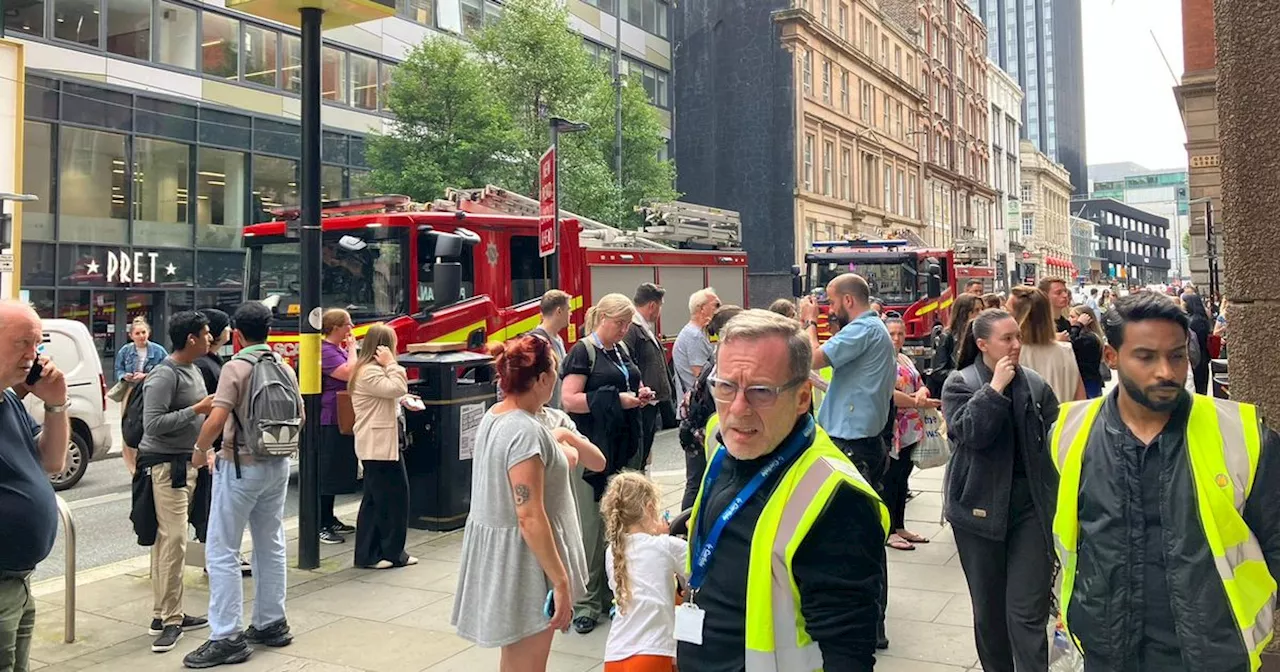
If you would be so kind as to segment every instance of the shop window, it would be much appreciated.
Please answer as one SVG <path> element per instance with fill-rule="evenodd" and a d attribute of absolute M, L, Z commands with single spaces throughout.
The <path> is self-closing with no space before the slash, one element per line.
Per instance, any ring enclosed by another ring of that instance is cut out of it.
<path fill-rule="evenodd" d="M 214 110 L 202 107 L 199 112 L 199 139 L 202 144 L 209 144 L 246 149 L 251 148 L 253 135 L 251 119 L 246 116 Z"/>
<path fill-rule="evenodd" d="M 301 84 L 301 48 L 300 37 L 287 34 L 282 36 L 283 42 L 283 58 L 281 74 L 282 80 L 282 87 L 287 91 L 300 94 Z"/>
<path fill-rule="evenodd" d="M 38 37 L 44 37 L 44 0 L 30 0 L 5 11 L 13 12 L 13 16 L 6 16 L 5 29 L 31 36 Z"/>
<path fill-rule="evenodd" d="M 205 74 L 232 80 L 238 78 L 240 53 L 240 26 L 239 21 L 208 11 L 202 13 L 202 70 Z"/>
<path fill-rule="evenodd" d="M 325 100 L 343 103 L 348 103 L 346 60 L 346 52 L 327 46 L 322 48 L 321 59 L 322 63 L 321 74 L 321 98 Z"/>
<path fill-rule="evenodd" d="M 201 147 L 197 153 L 196 190 L 196 234 L 197 244 L 202 247 L 237 248 L 241 246 L 241 235 L 244 222 L 245 187 L 246 183 L 245 154 L 237 152 Z M 210 286 L 202 282 L 201 286 Z"/>
<path fill-rule="evenodd" d="M 549 289 L 543 261 L 538 252 L 538 241 L 536 236 L 512 236 L 510 240 L 509 257 L 512 277 L 512 306 L 538 298 Z"/>
<path fill-rule="evenodd" d="M 123 130 L 129 130 L 132 125 L 133 108 L 131 95 L 79 84 L 63 83 L 63 93 L 67 103 L 63 108 L 65 120 L 94 126 Z"/>
<path fill-rule="evenodd" d="M 40 317 L 44 319 L 52 319 L 55 315 L 55 291 L 51 289 L 45 290 L 28 290 L 27 295 L 27 301 Z"/>
<path fill-rule="evenodd" d="M 245 66 L 244 81 L 268 87 L 276 87 L 277 81 L 278 32 L 246 24 L 244 30 L 244 52 Z"/>
<path fill-rule="evenodd" d="M 57 296 L 56 318 L 76 320 L 86 325 L 92 333 L 98 353 L 103 356 L 114 355 L 114 301 L 110 307 L 109 320 L 107 311 L 100 309 L 95 311 L 92 305 L 90 292 L 61 290 Z M 111 329 L 108 333 L 108 323 Z M 97 319 L 93 319 L 96 312 Z"/>
<path fill-rule="evenodd" d="M 37 196 L 38 200 L 22 204 L 22 231 L 24 239 L 55 240 L 53 218 L 50 213 L 52 188 L 52 125 L 43 122 L 25 121 L 24 126 L 23 173 L 23 192 Z M 23 273 L 24 282 L 29 282 L 25 267 Z"/>
<path fill-rule="evenodd" d="M 377 103 L 378 85 L 378 65 L 376 60 L 370 57 L 356 54 L 350 54 L 351 66 L 350 74 L 351 84 L 351 104 L 357 108 L 367 110 L 375 110 L 379 107 Z"/>
<path fill-rule="evenodd" d="M 270 221 L 273 217 L 269 211 L 277 207 L 296 205 L 298 201 L 297 176 L 297 162 L 292 160 L 261 156 L 253 156 L 253 178 L 252 201 L 253 223 Z"/>
<path fill-rule="evenodd" d="M 96 48 L 100 46 L 99 34 L 100 0 L 54 0 L 54 38 Z M 9 18 L 6 17 L 6 26 Z"/>
<path fill-rule="evenodd" d="M 190 246 L 191 240 L 189 187 L 190 145 L 146 138 L 135 138 L 134 143 L 135 162 L 132 193 L 133 207 L 133 244 L 143 246 Z"/>
<path fill-rule="evenodd" d="M 52 120 L 58 120 L 58 82 L 56 81 L 33 75 L 28 71 L 25 81 L 25 117 L 30 118 L 42 118 Z"/>
<path fill-rule="evenodd" d="M 24 285 L 41 286 L 52 286 L 56 284 L 55 258 L 56 246 L 52 243 L 36 243 L 23 241 L 21 249 L 21 277 Z"/>
<path fill-rule="evenodd" d="M 59 240 L 121 244 L 125 243 L 128 217 L 125 136 L 99 131 L 64 126 L 59 129 Z"/>
<path fill-rule="evenodd" d="M 194 9 L 173 3 L 163 1 L 158 3 L 158 11 L 156 15 L 155 28 L 158 35 L 155 58 L 156 62 L 194 71 L 197 67 L 197 47 L 199 43 L 197 36 L 197 13 Z"/>
<path fill-rule="evenodd" d="M 194 141 L 197 137 L 197 108 L 184 104 L 141 97 L 137 97 L 136 122 L 137 132 L 183 140 Z"/>

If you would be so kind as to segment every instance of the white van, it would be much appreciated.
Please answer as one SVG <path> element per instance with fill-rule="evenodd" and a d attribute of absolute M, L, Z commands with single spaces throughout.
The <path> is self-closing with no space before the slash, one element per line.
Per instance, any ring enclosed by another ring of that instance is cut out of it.
<path fill-rule="evenodd" d="M 71 432 L 65 469 L 62 473 L 49 476 L 55 490 L 65 490 L 73 486 L 84 476 L 89 462 L 106 457 L 111 448 L 112 434 L 106 420 L 106 387 L 101 364 L 91 335 L 87 327 L 79 321 L 62 319 L 42 319 L 44 333 L 40 352 L 50 358 L 64 374 L 67 381 Z M 42 424 L 44 420 L 43 404 L 33 394 L 24 398 L 24 405 L 36 421 Z"/>

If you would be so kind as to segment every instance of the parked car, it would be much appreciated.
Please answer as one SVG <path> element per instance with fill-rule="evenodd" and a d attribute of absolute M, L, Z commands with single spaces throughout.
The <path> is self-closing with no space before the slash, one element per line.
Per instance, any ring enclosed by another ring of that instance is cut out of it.
<path fill-rule="evenodd" d="M 79 321 L 60 319 L 43 319 L 42 323 L 44 332 L 40 352 L 48 356 L 63 372 L 67 381 L 71 430 L 66 465 L 63 472 L 49 476 L 54 489 L 61 491 L 71 488 L 83 478 L 90 462 L 106 457 L 111 449 L 112 434 L 106 420 L 106 383 L 94 341 L 87 327 Z M 43 404 L 31 394 L 24 399 L 24 405 L 38 423 L 44 423 Z"/>

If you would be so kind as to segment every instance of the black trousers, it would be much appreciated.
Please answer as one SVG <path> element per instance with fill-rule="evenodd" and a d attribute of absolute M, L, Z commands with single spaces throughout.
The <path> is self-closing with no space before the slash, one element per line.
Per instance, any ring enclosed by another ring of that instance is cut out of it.
<path fill-rule="evenodd" d="M 1052 569 L 1046 535 L 1036 515 L 1025 478 L 1014 478 L 1012 489 L 1008 532 L 1004 541 L 995 541 L 952 528 L 973 604 L 975 640 L 982 667 L 987 672 L 1012 672 L 1045 671 L 1048 665 L 1047 622 L 1049 613 Z"/>
<path fill-rule="evenodd" d="M 897 459 L 890 458 L 885 474 L 882 495 L 889 512 L 891 524 L 891 531 L 901 530 L 905 528 L 905 508 L 907 501 L 909 477 L 914 467 L 911 457 L 915 444 L 899 449 L 899 454 Z"/>
<path fill-rule="evenodd" d="M 884 498 L 884 483 L 890 460 L 883 439 L 879 436 L 856 439 L 844 439 L 832 437 L 833 443 L 848 456 L 855 466 L 872 487 Z M 877 638 L 881 644 L 887 641 L 884 622 L 888 596 L 887 556 L 886 561 L 881 567 L 882 584 L 877 627 Z"/>
<path fill-rule="evenodd" d="M 685 446 L 686 466 L 686 484 L 681 506 L 683 511 L 692 507 L 700 489 L 707 465 L 706 455 L 702 446 L 695 446 L 691 447 Z"/>
<path fill-rule="evenodd" d="M 637 471 L 643 471 L 647 464 L 652 451 L 652 447 L 657 433 L 661 428 L 661 413 L 659 405 L 647 405 L 641 408 L 640 416 L 642 435 L 641 450 L 631 459 L 626 468 Z"/>
<path fill-rule="evenodd" d="M 405 549 L 409 511 L 409 487 L 403 456 L 397 461 L 364 461 L 364 482 L 363 495 L 357 521 L 354 554 L 354 564 L 359 567 L 369 567 L 384 559 L 401 566 L 409 559 Z"/>

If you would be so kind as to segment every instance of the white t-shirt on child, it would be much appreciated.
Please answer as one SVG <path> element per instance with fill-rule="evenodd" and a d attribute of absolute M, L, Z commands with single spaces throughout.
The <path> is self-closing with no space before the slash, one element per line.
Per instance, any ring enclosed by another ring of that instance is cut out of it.
<path fill-rule="evenodd" d="M 684 575 L 688 550 L 687 541 L 671 536 L 634 533 L 627 535 L 626 554 L 631 600 L 625 613 L 620 608 L 612 622 L 606 643 L 605 662 L 620 661 L 635 655 L 676 656 L 677 643 L 674 637 L 676 574 Z M 612 549 L 606 552 L 606 570 L 610 588 L 617 592 Z"/>

